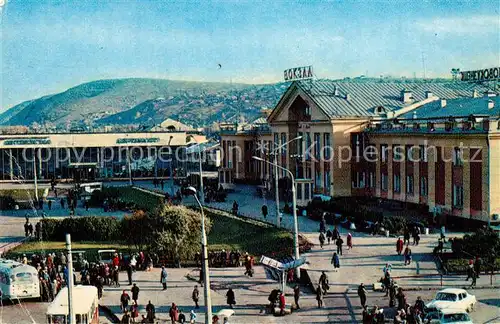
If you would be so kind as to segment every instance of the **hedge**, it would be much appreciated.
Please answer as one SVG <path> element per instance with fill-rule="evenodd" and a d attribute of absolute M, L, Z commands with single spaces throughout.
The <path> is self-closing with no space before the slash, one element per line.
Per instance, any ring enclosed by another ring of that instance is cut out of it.
<path fill-rule="evenodd" d="M 131 187 L 104 187 L 102 191 L 96 190 L 93 192 L 89 201 L 90 206 L 98 207 L 102 207 L 105 200 L 107 199 L 112 208 L 120 210 L 136 210 L 138 209 L 146 211 L 154 211 L 155 208 L 163 203 L 163 198 L 153 194 Z"/>
<path fill-rule="evenodd" d="M 114 217 L 99 217 L 91 216 L 89 217 L 67 218 L 62 220 L 46 218 L 42 220 L 42 236 L 43 240 L 54 241 L 64 241 L 66 232 L 67 233 L 71 234 L 73 241 L 119 241 L 123 240 L 122 225 L 121 221 Z"/>

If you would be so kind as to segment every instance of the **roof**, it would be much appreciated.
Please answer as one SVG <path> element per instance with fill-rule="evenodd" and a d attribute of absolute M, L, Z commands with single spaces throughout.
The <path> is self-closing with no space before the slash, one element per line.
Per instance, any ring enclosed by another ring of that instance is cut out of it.
<path fill-rule="evenodd" d="M 73 300 L 79 302 L 75 302 L 73 306 L 75 314 L 86 314 L 90 309 L 92 304 L 97 298 L 97 288 L 94 286 L 86 286 L 78 285 L 73 287 Z M 68 315 L 68 288 L 64 286 L 55 298 L 53 302 L 50 303 L 47 309 L 47 314 L 54 315 Z"/>
<path fill-rule="evenodd" d="M 445 107 L 441 107 L 441 103 L 439 100 L 423 105 L 411 112 L 402 115 L 397 118 L 410 119 L 414 117 L 419 118 L 430 118 L 447 117 L 451 116 L 458 117 L 468 116 L 472 114 L 478 116 L 500 116 L 500 96 L 496 96 L 494 97 L 466 98 L 462 98 L 447 100 Z M 487 104 L 490 99 L 494 102 L 494 107 L 490 109 Z"/>
<path fill-rule="evenodd" d="M 192 131 L 196 130 L 192 127 L 170 118 L 167 118 L 159 123 L 159 125 L 156 125 L 152 127 L 154 129 L 159 127 L 160 128 L 168 128 L 173 127 L 176 129 L 174 130 L 183 131 Z"/>
<path fill-rule="evenodd" d="M 394 111 L 414 103 L 426 99 L 426 91 L 432 92 L 434 96 L 447 99 L 453 99 L 461 97 L 471 97 L 473 90 L 477 90 L 481 94 L 489 89 L 477 84 L 465 82 L 380 82 L 376 81 L 370 82 L 353 82 L 322 80 L 316 80 L 314 81 L 306 80 L 304 81 L 296 81 L 291 85 L 289 89 L 293 88 L 295 85 L 307 94 L 330 118 L 341 117 L 368 117 L 376 115 L 375 110 L 376 107 L 382 106 L 388 110 Z M 402 99 L 401 92 L 404 90 L 411 93 L 412 101 L 405 104 Z M 346 94 L 350 94 L 350 98 L 346 99 Z M 335 95 L 336 88 L 338 94 Z"/>
<path fill-rule="evenodd" d="M 454 294 L 467 292 L 466 290 L 458 288 L 448 288 L 438 291 L 438 293 L 452 293 Z"/>

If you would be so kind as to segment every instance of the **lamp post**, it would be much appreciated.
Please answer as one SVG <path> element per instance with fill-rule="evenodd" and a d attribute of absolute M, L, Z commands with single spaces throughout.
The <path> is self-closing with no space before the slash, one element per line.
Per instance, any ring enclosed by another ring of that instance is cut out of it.
<path fill-rule="evenodd" d="M 39 197 L 38 194 L 37 168 L 36 161 L 36 154 L 37 156 L 36 148 L 33 148 L 33 165 L 34 183 L 35 191 L 34 196 L 35 194 L 36 203 L 38 204 Z"/>
<path fill-rule="evenodd" d="M 202 171 L 202 163 L 201 156 L 202 158 L 201 149 L 200 143 L 201 144 L 193 135 L 189 135 L 189 137 L 187 137 L 192 139 L 197 143 L 199 156 L 198 160 L 199 164 L 200 182 L 200 200 L 202 205 L 204 205 L 205 202 L 204 195 L 203 174 Z"/>
<path fill-rule="evenodd" d="M 296 190 L 295 179 L 293 173 L 289 170 L 283 167 L 256 156 L 251 157 L 256 160 L 261 161 L 274 166 L 274 167 L 282 170 L 286 172 L 290 175 L 292 182 L 292 193 L 293 203 L 292 203 L 294 223 L 294 246 L 295 258 L 297 261 L 300 257 L 299 249 L 298 234 L 298 220 L 297 216 L 296 197 Z M 300 278 L 300 272 L 299 268 L 296 268 L 296 274 L 297 278 Z"/>
<path fill-rule="evenodd" d="M 74 284 L 73 279 L 73 268 L 72 257 L 71 238 L 71 234 L 66 234 L 66 242 L 67 264 L 67 269 L 68 277 L 67 275 L 68 284 L 67 282 L 68 290 L 68 304 L 69 324 L 76 324 L 75 314 L 73 304 L 74 304 L 73 295 L 73 288 Z"/>
<path fill-rule="evenodd" d="M 302 136 L 297 136 L 299 137 L 294 138 L 283 144 L 275 148 L 272 152 L 272 153 L 274 157 L 274 162 L 275 184 L 275 193 L 276 209 L 277 221 L 277 225 L 279 228 L 281 224 L 280 217 L 279 198 L 278 177 L 279 179 L 278 170 L 277 155 L 279 150 L 290 143 L 296 140 L 302 139 Z"/>
<path fill-rule="evenodd" d="M 202 263 L 203 271 L 204 293 L 204 300 L 206 308 L 205 319 L 205 323 L 208 324 L 212 323 L 212 308 L 211 299 L 209 270 L 207 248 L 207 240 L 205 226 L 205 217 L 203 207 L 200 201 L 197 196 L 197 190 L 191 186 L 187 188 L 193 195 L 200 208 L 201 214 L 201 232 L 202 240 L 201 238 L 202 250 Z"/>

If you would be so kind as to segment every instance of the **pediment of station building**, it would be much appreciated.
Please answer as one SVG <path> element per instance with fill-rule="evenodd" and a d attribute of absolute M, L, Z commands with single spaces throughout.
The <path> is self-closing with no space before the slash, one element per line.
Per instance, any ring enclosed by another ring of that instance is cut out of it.
<path fill-rule="evenodd" d="M 326 121 L 331 119 L 327 115 L 310 97 L 307 93 L 293 83 L 289 88 L 283 95 L 278 103 L 275 108 L 270 115 L 268 119 L 268 123 L 290 121 L 290 110 L 295 104 L 298 107 L 307 106 L 310 108 L 311 120 L 314 121 Z"/>

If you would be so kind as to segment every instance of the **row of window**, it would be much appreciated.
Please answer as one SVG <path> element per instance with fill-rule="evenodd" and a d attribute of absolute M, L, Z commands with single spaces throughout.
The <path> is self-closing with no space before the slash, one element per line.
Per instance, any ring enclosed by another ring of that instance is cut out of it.
<path fill-rule="evenodd" d="M 423 145 L 417 146 L 408 146 L 404 147 L 399 145 L 393 145 L 392 150 L 392 155 L 393 161 L 397 162 L 401 162 L 406 159 L 406 161 L 415 161 L 415 152 L 418 152 L 418 162 L 428 162 L 428 154 L 429 148 Z M 454 166 L 463 166 L 464 159 L 463 158 L 463 149 L 459 147 L 454 147 L 452 153 L 452 161 Z M 381 158 L 381 162 L 388 162 L 389 147 L 387 144 L 383 144 L 380 146 Z M 374 158 L 375 150 L 366 150 L 368 160 Z"/>
<path fill-rule="evenodd" d="M 310 132 L 298 132 L 297 136 L 302 138 L 296 141 L 296 152 L 290 152 L 294 157 L 299 158 L 305 157 L 305 160 L 310 160 L 313 156 L 316 160 L 325 159 L 330 159 L 333 151 L 331 140 L 331 133 L 313 133 L 314 139 L 313 143 Z M 287 133 L 274 133 L 274 140 L 280 148 L 279 153 L 285 158 L 287 155 L 288 140 Z"/>

